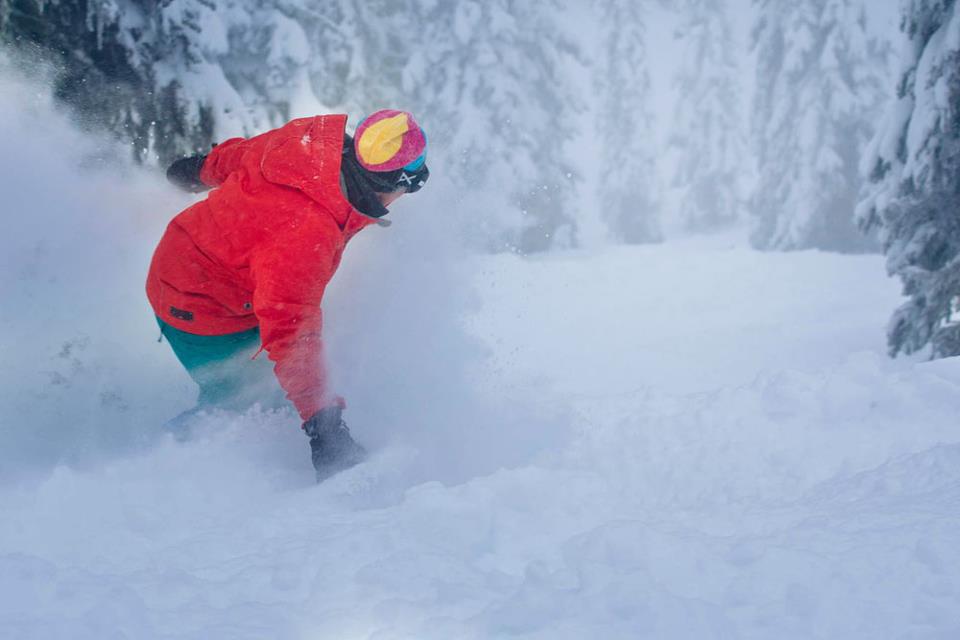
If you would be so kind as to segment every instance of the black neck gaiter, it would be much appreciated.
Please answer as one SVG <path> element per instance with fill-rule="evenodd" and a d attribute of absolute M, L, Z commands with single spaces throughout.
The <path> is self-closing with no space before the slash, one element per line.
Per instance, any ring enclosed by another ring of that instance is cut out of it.
<path fill-rule="evenodd" d="M 359 163 L 356 157 L 353 140 L 349 135 L 345 135 L 341 164 L 341 174 L 346 188 L 348 200 L 352 206 L 365 215 L 375 218 L 380 218 L 388 213 L 388 209 L 382 204 L 366 171 Z"/>

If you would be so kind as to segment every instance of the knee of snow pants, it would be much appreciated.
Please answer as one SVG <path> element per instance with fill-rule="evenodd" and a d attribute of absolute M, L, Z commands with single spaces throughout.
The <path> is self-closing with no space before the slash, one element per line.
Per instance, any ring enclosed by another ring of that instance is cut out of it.
<path fill-rule="evenodd" d="M 199 387 L 198 408 L 218 408 L 242 411 L 258 402 L 267 409 L 287 405 L 272 370 L 272 363 L 266 358 L 252 359 L 261 346 L 259 328 L 231 334 L 208 336 L 193 334 L 179 330 L 157 318 L 163 336 L 170 345 L 176 357 Z"/>

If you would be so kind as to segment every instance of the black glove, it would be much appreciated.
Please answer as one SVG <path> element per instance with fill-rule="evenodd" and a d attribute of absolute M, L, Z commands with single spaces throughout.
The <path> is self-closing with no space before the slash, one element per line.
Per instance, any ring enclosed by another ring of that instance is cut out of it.
<path fill-rule="evenodd" d="M 205 155 L 195 155 L 188 157 L 179 159 L 172 163 L 167 170 L 166 175 L 168 181 L 183 190 L 194 193 L 198 193 L 211 188 L 200 180 L 200 173 L 207 156 Z"/>
<path fill-rule="evenodd" d="M 303 424 L 303 429 L 309 438 L 312 452 L 312 461 L 316 471 L 317 482 L 319 482 L 362 461 L 366 454 L 365 450 L 353 440 L 347 427 L 342 418 L 342 407 L 334 405 L 318 412 Z"/>

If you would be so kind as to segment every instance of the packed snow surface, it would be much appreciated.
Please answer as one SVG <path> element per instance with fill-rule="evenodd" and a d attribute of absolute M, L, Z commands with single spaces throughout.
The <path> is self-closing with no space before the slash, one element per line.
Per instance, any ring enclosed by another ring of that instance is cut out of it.
<path fill-rule="evenodd" d="M 160 424 L 192 403 L 194 389 L 158 336 L 141 289 L 150 252 L 165 223 L 186 201 L 152 179 L 96 160 L 95 148 L 51 115 L 27 96 L 2 106 L 0 136 L 14 145 L 29 131 L 31 140 L 0 159 L 9 228 L 0 242 L 4 368 L 0 386 L 0 637 L 14 639 L 196 638 L 412 639 L 489 638 L 957 638 L 960 629 L 960 361 L 887 360 L 882 324 L 900 298 L 877 256 L 754 253 L 733 236 L 539 257 L 466 257 L 449 248 L 455 231 L 441 221 L 441 189 L 397 206 L 394 227 L 362 234 L 350 248 L 327 303 L 330 354 L 354 434 L 372 449 L 371 460 L 320 485 L 313 484 L 307 444 L 291 411 L 208 415 L 191 441 L 177 442 L 161 433 Z"/>

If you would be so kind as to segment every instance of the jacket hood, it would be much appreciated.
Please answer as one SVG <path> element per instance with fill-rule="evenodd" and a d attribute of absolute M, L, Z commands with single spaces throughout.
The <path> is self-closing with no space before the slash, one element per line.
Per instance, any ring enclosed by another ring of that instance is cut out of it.
<path fill-rule="evenodd" d="M 263 152 L 260 169 L 265 179 L 272 183 L 295 188 L 325 207 L 335 204 L 337 209 L 347 203 L 340 187 L 341 152 L 347 115 L 329 115 L 297 119 L 290 122 L 279 130 Z"/>

